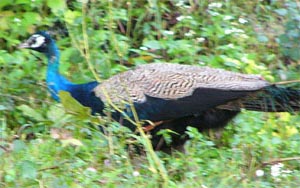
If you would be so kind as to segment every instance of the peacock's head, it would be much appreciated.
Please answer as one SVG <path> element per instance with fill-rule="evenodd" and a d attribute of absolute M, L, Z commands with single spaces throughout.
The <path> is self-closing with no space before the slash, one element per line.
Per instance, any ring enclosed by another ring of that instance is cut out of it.
<path fill-rule="evenodd" d="M 53 41 L 53 40 L 49 34 L 47 32 L 43 31 L 39 31 L 32 35 L 25 41 L 19 45 L 19 48 L 26 48 L 30 49 L 43 53 L 47 53 L 49 49 L 50 45 Z"/>

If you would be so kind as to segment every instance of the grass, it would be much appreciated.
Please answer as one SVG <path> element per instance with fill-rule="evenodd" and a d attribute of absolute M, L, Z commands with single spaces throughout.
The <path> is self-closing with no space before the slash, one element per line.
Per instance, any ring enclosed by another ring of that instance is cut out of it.
<path fill-rule="evenodd" d="M 73 81 L 84 83 L 91 80 L 102 80 L 139 64 L 168 61 L 173 63 L 205 65 L 240 72 L 263 75 L 268 81 L 282 81 L 299 79 L 299 61 L 285 55 L 286 51 L 282 51 L 283 42 L 278 42 L 278 37 L 286 31 L 285 23 L 293 24 L 290 19 L 298 14 L 291 1 L 260 1 L 255 3 L 243 1 L 210 2 L 205 0 L 198 3 L 191 1 L 127 1 L 119 0 L 115 1 L 92 1 L 87 4 L 59 1 L 53 4 L 40 1 L 26 2 L 17 5 L 4 1 L 0 3 L 1 16 L 0 37 L 0 71 L 0 187 L 166 187 L 292 187 L 297 187 L 300 183 L 300 136 L 299 114 L 279 113 L 261 113 L 244 111 L 223 130 L 217 130 L 200 133 L 191 127 L 186 131 L 190 138 L 185 147 L 186 153 L 175 152 L 171 154 L 153 151 L 149 144 L 148 136 L 140 130 L 140 137 L 112 120 L 109 116 L 99 118 L 90 116 L 86 109 L 82 109 L 67 96 L 64 105 L 54 102 L 50 97 L 44 82 L 46 68 L 43 57 L 38 54 L 16 49 L 17 44 L 35 30 L 52 30 L 61 51 L 61 72 Z M 106 135 L 99 132 L 96 127 L 99 123 L 105 127 Z M 134 147 L 138 145 L 141 149 L 137 152 Z M 69 35 L 64 34 L 67 28 Z M 288 15 L 283 15 L 286 9 Z M 137 117 L 134 122 L 139 122 Z"/>

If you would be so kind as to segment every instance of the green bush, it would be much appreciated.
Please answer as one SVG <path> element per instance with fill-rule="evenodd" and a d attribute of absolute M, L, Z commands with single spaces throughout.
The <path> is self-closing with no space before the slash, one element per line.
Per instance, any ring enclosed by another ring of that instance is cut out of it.
<path fill-rule="evenodd" d="M 51 99 L 44 82 L 46 69 L 45 59 L 42 55 L 28 50 L 16 49 L 19 43 L 37 30 L 47 30 L 54 36 L 61 51 L 61 73 L 77 84 L 97 79 L 101 80 L 140 64 L 169 61 L 174 63 L 206 65 L 244 73 L 260 74 L 270 81 L 299 79 L 297 62 L 291 61 L 287 64 L 284 55 L 298 61 L 297 26 L 298 11 L 293 2 L 275 1 L 190 1 L 178 0 L 174 1 L 136 0 L 97 1 L 17 0 L 13 2 L 8 0 L 0 0 L 0 70 L 0 158 L 0 187 L 183 187 L 295 187 L 300 184 L 300 168 L 299 157 L 300 139 L 299 135 L 300 125 L 299 116 L 286 113 L 269 114 L 244 111 L 221 132 L 200 133 L 191 127 L 187 132 L 191 139 L 186 145 L 187 153 L 175 153 L 171 155 L 159 152 L 153 155 L 139 155 L 131 146 L 135 143 L 141 145 L 145 140 L 107 117 L 100 119 L 87 115 L 67 97 L 66 99 L 73 109 L 78 107 L 80 113 L 75 116 L 64 111 L 67 108 Z M 284 164 L 280 169 L 280 175 L 272 176 L 271 160 L 275 159 Z M 107 134 L 103 134 L 94 126 L 100 122 L 107 127 Z M 256 176 L 257 170 L 264 170 L 264 176 Z"/>

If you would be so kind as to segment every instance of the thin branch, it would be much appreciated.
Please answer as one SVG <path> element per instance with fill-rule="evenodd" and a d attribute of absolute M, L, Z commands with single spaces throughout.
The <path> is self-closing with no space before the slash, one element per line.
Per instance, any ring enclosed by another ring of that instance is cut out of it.
<path fill-rule="evenodd" d="M 9 152 L 10 150 L 4 146 L 2 145 L 0 145 L 0 148 L 4 150 L 5 152 Z"/>
<path fill-rule="evenodd" d="M 300 157 L 291 157 L 287 158 L 283 158 L 273 159 L 268 161 L 262 162 L 262 164 L 263 166 L 270 165 L 283 162 L 295 160 L 300 160 Z"/>
<path fill-rule="evenodd" d="M 8 94 L 4 94 L 0 93 L 0 97 L 6 97 L 14 99 L 20 101 L 28 102 L 28 103 L 32 100 L 36 102 L 40 102 L 49 104 L 53 104 L 54 103 L 45 100 L 37 99 L 35 98 L 22 96 L 22 97 L 14 95 Z"/>
<path fill-rule="evenodd" d="M 281 85 L 295 83 L 300 83 L 300 80 L 287 80 L 289 81 L 284 81 L 276 82 L 275 85 Z"/>
<path fill-rule="evenodd" d="M 124 27 L 122 23 L 118 20 L 117 23 L 122 34 L 125 34 L 126 32 Z"/>
<path fill-rule="evenodd" d="M 38 171 L 41 172 L 39 171 L 44 171 L 49 170 L 56 169 L 60 168 L 62 164 L 69 163 L 71 163 L 71 161 L 66 161 L 62 162 L 57 165 L 52 166 L 39 169 Z"/>

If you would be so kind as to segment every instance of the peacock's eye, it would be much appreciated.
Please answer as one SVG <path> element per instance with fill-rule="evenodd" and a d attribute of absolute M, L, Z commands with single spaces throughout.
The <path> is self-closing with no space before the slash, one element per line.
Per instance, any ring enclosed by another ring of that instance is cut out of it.
<path fill-rule="evenodd" d="M 34 35 L 31 40 L 31 42 L 30 46 L 33 48 L 37 48 L 42 46 L 46 41 L 45 37 L 40 35 Z"/>

